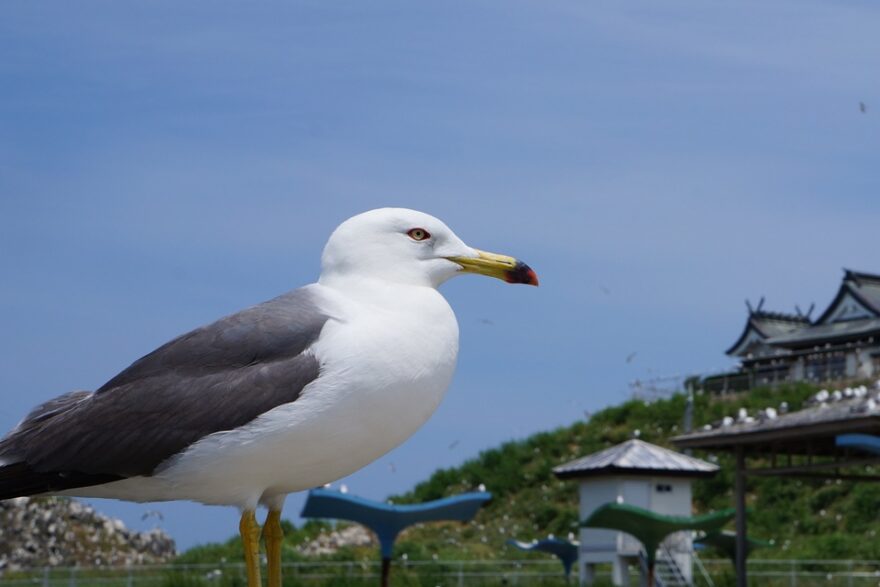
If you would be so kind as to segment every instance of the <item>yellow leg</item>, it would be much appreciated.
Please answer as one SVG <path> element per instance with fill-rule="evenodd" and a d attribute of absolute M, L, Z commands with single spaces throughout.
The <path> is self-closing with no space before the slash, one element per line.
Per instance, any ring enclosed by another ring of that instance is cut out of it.
<path fill-rule="evenodd" d="M 282 587 L 281 556 L 283 536 L 283 532 L 280 522 L 281 510 L 270 510 L 266 519 L 264 527 L 264 534 L 266 543 L 268 574 L 268 587 Z"/>
<path fill-rule="evenodd" d="M 244 551 L 247 575 L 248 587 L 261 587 L 261 580 L 259 550 L 260 538 L 261 531 L 255 517 L 254 511 L 245 511 L 242 515 L 240 523 L 240 530 Z"/>

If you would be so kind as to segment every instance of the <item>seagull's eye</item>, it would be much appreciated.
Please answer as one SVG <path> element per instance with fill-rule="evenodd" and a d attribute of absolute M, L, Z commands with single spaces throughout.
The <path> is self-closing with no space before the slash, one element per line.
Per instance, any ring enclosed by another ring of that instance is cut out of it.
<path fill-rule="evenodd" d="M 416 241 L 423 241 L 427 239 L 431 236 L 429 232 L 424 229 L 420 228 L 413 228 L 408 231 L 407 234 L 409 237 Z"/>

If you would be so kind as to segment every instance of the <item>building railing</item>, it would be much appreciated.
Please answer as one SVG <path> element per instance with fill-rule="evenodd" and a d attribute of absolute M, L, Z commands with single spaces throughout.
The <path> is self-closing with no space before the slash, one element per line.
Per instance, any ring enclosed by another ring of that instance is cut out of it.
<path fill-rule="evenodd" d="M 811 587 L 821 585 L 825 587 L 864 587 L 877 585 L 880 580 L 880 560 L 840 560 L 818 559 L 749 559 L 747 564 L 749 585 L 773 587 Z M 734 573 L 731 561 L 727 559 L 702 559 L 708 574 L 716 580 L 724 576 L 733 577 Z"/>
<path fill-rule="evenodd" d="M 4 571 L 0 578 L 0 587 L 232 587 L 244 585 L 244 565 L 236 563 L 85 568 L 81 567 L 50 567 L 20 571 Z M 401 585 L 428 584 L 455 587 L 505 584 L 527 586 L 539 582 L 543 586 L 565 585 L 561 564 L 555 559 L 436 561 L 408 561 L 396 559 L 392 577 L 399 577 Z M 880 580 L 880 560 L 766 559 L 750 559 L 748 563 L 749 585 L 757 587 L 858 587 L 876 586 Z M 318 562 L 292 562 L 283 564 L 285 577 L 296 585 L 372 586 L 378 579 L 380 571 L 379 561 L 322 561 Z M 699 559 L 695 558 L 695 566 L 700 570 L 694 574 L 695 584 L 730 584 L 734 568 L 728 559 Z M 609 570 L 600 567 L 597 578 L 610 577 Z"/>
<path fill-rule="evenodd" d="M 5 571 L 0 578 L 0 587 L 107 587 L 112 586 L 135 587 L 237 587 L 246 584 L 244 563 L 218 563 L 214 564 L 180 564 L 90 568 L 78 567 L 50 567 L 17 571 Z M 563 585 L 565 581 L 561 563 L 556 558 L 543 560 L 500 560 L 418 561 L 395 560 L 391 577 L 416 577 L 422 581 L 430 579 L 432 584 L 449 586 L 480 585 L 484 583 L 496 583 L 500 578 L 508 585 L 528 585 L 538 579 L 542 585 Z M 285 579 L 297 585 L 375 585 L 381 573 L 381 562 L 371 561 L 358 561 L 287 562 L 282 565 Z M 610 576 L 610 573 L 598 573 L 599 577 Z"/>

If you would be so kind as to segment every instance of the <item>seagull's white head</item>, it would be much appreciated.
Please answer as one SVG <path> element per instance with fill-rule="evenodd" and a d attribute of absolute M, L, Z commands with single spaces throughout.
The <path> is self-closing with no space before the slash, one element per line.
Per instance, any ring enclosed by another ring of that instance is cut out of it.
<path fill-rule="evenodd" d="M 527 265 L 511 257 L 483 252 L 468 246 L 439 219 L 421 212 L 400 208 L 383 208 L 362 213 L 343 222 L 331 235 L 323 251 L 321 282 L 326 283 L 339 279 L 378 279 L 389 282 L 411 285 L 437 287 L 451 277 L 463 272 L 477 273 L 499 278 L 511 283 L 538 284 L 536 275 Z"/>

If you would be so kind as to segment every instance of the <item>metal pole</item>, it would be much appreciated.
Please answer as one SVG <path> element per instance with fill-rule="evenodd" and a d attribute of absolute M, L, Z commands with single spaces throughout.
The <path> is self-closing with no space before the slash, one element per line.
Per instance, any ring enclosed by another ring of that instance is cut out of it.
<path fill-rule="evenodd" d="M 746 484 L 744 448 L 737 445 L 736 454 L 735 494 L 736 516 L 736 561 L 735 565 L 736 573 L 736 587 L 747 587 L 746 555 L 747 539 L 746 508 Z"/>
<path fill-rule="evenodd" d="M 388 587 L 389 583 L 390 569 L 391 563 L 391 559 L 387 557 L 383 557 L 382 561 L 381 574 L 381 587 Z"/>
<path fill-rule="evenodd" d="M 694 398 L 694 393 L 693 384 L 689 382 L 687 386 L 687 398 L 685 411 L 683 421 L 683 426 L 685 434 L 689 434 L 692 430 L 693 426 Z M 692 454 L 692 449 L 685 449 L 684 453 L 690 457 Z"/>

